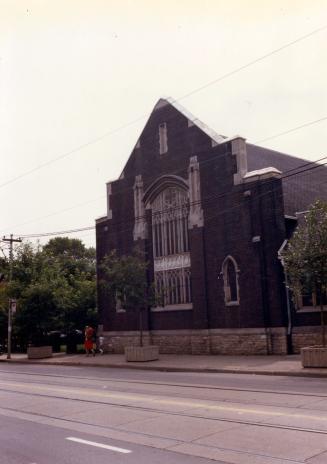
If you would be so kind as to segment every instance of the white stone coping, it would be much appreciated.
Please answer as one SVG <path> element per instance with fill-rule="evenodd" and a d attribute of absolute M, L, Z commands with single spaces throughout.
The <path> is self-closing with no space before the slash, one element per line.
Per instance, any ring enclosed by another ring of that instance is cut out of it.
<path fill-rule="evenodd" d="M 96 221 L 96 225 L 97 224 L 107 221 L 105 220 L 108 220 L 108 217 L 106 216 L 101 216 L 103 217 L 96 218 L 95 223 Z"/>
<path fill-rule="evenodd" d="M 240 139 L 244 141 L 246 141 L 246 138 L 242 136 L 238 135 L 234 135 L 224 139 L 221 143 L 225 143 L 230 142 L 235 140 Z"/>
<path fill-rule="evenodd" d="M 219 134 L 200 120 L 194 117 L 194 115 L 185 108 L 176 100 L 170 97 L 164 97 L 159 100 L 155 106 L 153 110 L 159 109 L 165 106 L 169 105 L 173 106 L 173 107 L 190 121 L 191 121 L 193 126 L 194 125 L 199 128 L 213 140 L 218 144 L 225 143 L 225 137 Z"/>
<path fill-rule="evenodd" d="M 282 172 L 277 169 L 273 167 L 269 167 L 265 168 L 248 172 L 243 176 L 243 182 L 245 183 L 254 182 L 252 181 L 262 180 L 270 178 L 281 178 Z"/>

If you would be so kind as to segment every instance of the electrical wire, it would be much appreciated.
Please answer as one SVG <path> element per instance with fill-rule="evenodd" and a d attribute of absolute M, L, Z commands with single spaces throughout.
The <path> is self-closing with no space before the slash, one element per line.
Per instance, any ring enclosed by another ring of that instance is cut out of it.
<path fill-rule="evenodd" d="M 70 229 L 62 231 L 50 232 L 43 233 L 39 234 L 35 234 L 19 235 L 20 238 L 38 238 L 56 235 L 61 235 L 85 231 L 95 229 L 95 226 L 87 226 L 89 227 L 85 227 L 74 229 Z"/>
<path fill-rule="evenodd" d="M 276 54 L 310 37 L 327 29 L 327 25 L 325 25 L 312 31 L 265 54 L 240 66 L 229 72 L 220 76 L 213 80 L 173 100 L 172 103 L 178 102 L 205 89 L 242 71 L 247 68 Z M 146 118 L 149 115 L 141 115 L 135 119 L 114 129 L 108 131 L 103 134 L 80 145 L 79 146 L 41 164 L 1 184 L 0 185 L 0 189 L 14 182 L 54 163 L 68 157 L 84 148 L 100 141 L 107 137 L 124 129 Z"/>
<path fill-rule="evenodd" d="M 88 226 L 90 227 L 85 227 L 60 231 L 35 234 L 18 235 L 22 238 L 38 238 L 57 235 L 61 235 L 80 232 L 88 230 L 94 230 L 96 226 Z M 291 172 L 295 170 L 293 168 L 287 171 L 281 177 L 281 179 L 288 179 L 291 177 L 308 172 L 311 172 L 316 169 L 324 167 L 327 163 L 327 162 L 321 164 L 310 167 L 297 172 Z M 191 206 L 198 204 L 205 204 L 209 201 L 227 196 L 228 195 L 235 195 L 240 192 L 224 192 L 216 195 L 211 195 L 205 199 L 196 201 L 189 204 Z M 176 206 L 178 207 L 168 208 L 157 214 L 163 214 L 167 211 L 171 211 L 176 209 L 180 209 L 182 207 Z M 118 222 L 113 222 L 116 227 L 120 224 L 126 224 L 132 222 L 132 221 L 122 221 Z M 257 198 L 270 194 L 274 190 L 269 190 L 256 197 Z M 242 206 L 239 204 L 225 210 L 224 209 L 224 214 L 229 210 L 235 209 L 237 207 Z M 295 169 L 300 169 L 304 167 L 314 163 L 315 162 L 310 162 L 312 163 L 307 163 Z M 145 219 L 145 216 L 140 216 L 132 220 L 139 219 Z M 327 155 L 324 157 L 319 160 L 327 159 Z M 123 232 L 120 228 L 118 232 Z M 275 182 L 273 180 L 268 182 Z"/>
<path fill-rule="evenodd" d="M 97 198 L 86 202 L 81 203 L 72 207 L 63 209 L 53 213 L 38 218 L 34 220 L 18 224 L 10 227 L 10 229 L 33 223 L 43 219 L 47 219 L 48 218 L 79 207 L 83 206 L 99 199 L 105 198 L 105 195 Z M 277 137 L 300 129 L 309 126 L 327 119 L 327 117 L 325 117 L 293 128 L 274 135 L 264 139 L 259 140 L 253 143 L 249 143 L 249 145 L 254 145 L 255 143 L 259 143 L 268 140 L 270 140 Z M 301 167 L 308 165 L 319 162 L 327 157 L 323 157 L 323 158 L 313 161 L 306 163 Z M 185 169 L 180 169 L 169 173 L 174 175 L 181 173 L 185 171 Z M 200 161 L 199 164 L 201 166 L 207 163 L 213 161 L 210 159 L 208 160 Z M 148 179 L 148 182 L 154 181 L 156 178 L 156 176 L 151 177 L 153 178 Z M 4 231 L 9 230 L 9 228 L 0 230 L 0 233 Z M 299 169 L 297 167 L 286 172 Z M 202 152 L 198 152 L 199 156 Z M 130 190 L 129 186 L 126 190 Z M 177 119 L 175 117 L 170 119 Z M 121 188 L 119 192 L 122 192 Z"/>
<path fill-rule="evenodd" d="M 265 59 L 274 55 L 285 49 L 298 43 L 322 31 L 327 29 L 327 24 L 317 29 L 286 44 L 263 55 L 221 76 L 199 87 L 193 91 L 187 93 L 182 96 L 178 98 L 179 101 L 188 97 L 202 90 L 239 72 L 261 61 L 265 60 Z"/>
<path fill-rule="evenodd" d="M 62 213 L 67 212 L 72 210 L 86 205 L 99 200 L 100 199 L 106 198 L 106 194 L 101 196 L 87 201 L 62 210 L 57 211 L 35 219 L 33 220 L 18 224 L 9 228 L 3 229 L 0 232 L 1 233 L 10 229 L 12 229 L 33 223 L 53 216 L 58 215 Z"/>
<path fill-rule="evenodd" d="M 318 123 L 323 121 L 327 120 L 327 116 L 316 120 L 305 123 L 296 127 L 290 129 L 273 135 L 259 140 L 254 143 L 260 143 L 265 142 L 284 135 L 288 134 L 301 129 Z"/>

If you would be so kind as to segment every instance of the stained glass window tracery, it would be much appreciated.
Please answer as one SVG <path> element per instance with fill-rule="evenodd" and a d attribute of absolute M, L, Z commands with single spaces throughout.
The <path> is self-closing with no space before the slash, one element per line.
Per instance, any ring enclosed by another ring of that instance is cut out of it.
<path fill-rule="evenodd" d="M 178 305 L 191 303 L 191 277 L 189 248 L 188 227 L 189 203 L 186 190 L 173 186 L 161 191 L 153 201 L 151 205 L 152 215 L 152 234 L 154 261 L 155 281 L 157 296 L 163 307 L 174 305 Z"/>

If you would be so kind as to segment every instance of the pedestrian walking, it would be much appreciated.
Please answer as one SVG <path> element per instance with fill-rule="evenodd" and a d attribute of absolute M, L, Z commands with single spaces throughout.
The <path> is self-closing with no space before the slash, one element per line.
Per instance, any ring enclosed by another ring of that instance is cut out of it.
<path fill-rule="evenodd" d="M 86 356 L 89 356 L 90 353 L 92 353 L 94 357 L 95 355 L 95 351 L 93 346 L 94 340 L 94 329 L 90 326 L 86 326 L 85 329 L 84 336 L 85 334 L 84 349 L 85 347 Z"/>

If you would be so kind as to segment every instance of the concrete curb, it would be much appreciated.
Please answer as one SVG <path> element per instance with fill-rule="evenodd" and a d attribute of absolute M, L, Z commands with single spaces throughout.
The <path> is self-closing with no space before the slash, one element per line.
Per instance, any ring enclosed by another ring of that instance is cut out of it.
<path fill-rule="evenodd" d="M 89 362 L 68 361 L 64 362 L 39 361 L 29 360 L 1 359 L 0 362 L 10 363 L 58 366 L 98 367 L 103 368 L 132 369 L 139 370 L 163 372 L 179 372 L 202 373 L 212 373 L 235 374 L 261 375 L 270 376 L 306 377 L 313 378 L 327 378 L 327 368 L 326 372 L 302 371 L 290 371 L 266 370 L 248 369 L 250 370 L 240 369 L 208 368 L 191 368 L 183 367 L 161 366 L 148 366 L 136 364 L 96 364 Z"/>

